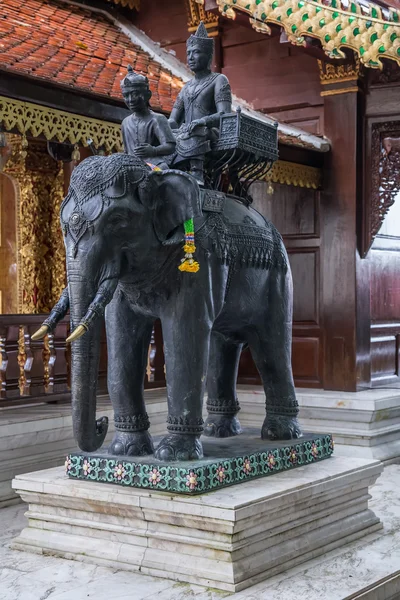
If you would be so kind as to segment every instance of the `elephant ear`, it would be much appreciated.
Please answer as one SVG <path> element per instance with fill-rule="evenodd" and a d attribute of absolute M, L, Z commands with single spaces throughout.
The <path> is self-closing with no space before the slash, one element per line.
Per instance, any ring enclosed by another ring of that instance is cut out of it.
<path fill-rule="evenodd" d="M 197 182 L 192 176 L 182 172 L 173 170 L 165 171 L 153 171 L 150 175 L 153 185 L 155 185 L 155 192 L 156 200 L 154 206 L 154 218 L 153 222 L 155 231 L 158 238 L 162 243 L 171 243 L 183 239 L 183 223 L 190 219 L 201 215 L 200 190 Z M 179 240 L 175 239 L 174 233 L 179 226 L 182 230 Z"/>

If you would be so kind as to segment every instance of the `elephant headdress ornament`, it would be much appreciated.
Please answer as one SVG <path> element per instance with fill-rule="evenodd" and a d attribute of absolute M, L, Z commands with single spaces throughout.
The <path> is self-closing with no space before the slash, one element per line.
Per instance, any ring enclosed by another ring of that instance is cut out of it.
<path fill-rule="evenodd" d="M 141 188 L 146 186 L 151 168 L 138 158 L 123 154 L 113 154 L 105 160 L 103 156 L 93 156 L 85 160 L 73 172 L 71 177 L 69 191 L 61 206 L 61 224 L 64 236 L 70 236 L 74 243 L 73 255 L 76 255 L 77 245 L 82 237 L 100 215 L 104 206 L 112 199 L 116 199 L 126 194 L 128 182 Z M 117 179 L 121 182 L 117 194 L 107 194 L 107 189 L 111 188 Z"/>

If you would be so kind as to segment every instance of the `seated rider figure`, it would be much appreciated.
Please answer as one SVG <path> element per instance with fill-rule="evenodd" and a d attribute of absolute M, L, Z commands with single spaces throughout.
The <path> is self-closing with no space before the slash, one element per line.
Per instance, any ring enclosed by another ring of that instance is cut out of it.
<path fill-rule="evenodd" d="M 134 72 L 130 64 L 127 69 L 128 73 L 121 82 L 121 87 L 125 102 L 132 113 L 122 121 L 122 134 L 124 147 L 126 154 L 134 154 L 152 166 L 167 170 L 175 150 L 176 142 L 168 121 L 164 115 L 153 112 L 150 108 L 149 101 L 152 95 L 147 77 Z"/>
<path fill-rule="evenodd" d="M 202 184 L 205 153 L 211 149 L 211 142 L 218 140 L 218 129 L 221 114 L 231 112 L 232 95 L 229 82 L 225 75 L 212 72 L 211 65 L 214 49 L 214 40 L 209 37 L 202 21 L 195 34 L 190 36 L 187 42 L 187 57 L 188 65 L 195 75 L 181 90 L 173 107 L 169 121 L 177 141 L 176 155 L 173 161 L 173 166 L 179 167 L 179 163 L 189 161 L 191 174 Z"/>

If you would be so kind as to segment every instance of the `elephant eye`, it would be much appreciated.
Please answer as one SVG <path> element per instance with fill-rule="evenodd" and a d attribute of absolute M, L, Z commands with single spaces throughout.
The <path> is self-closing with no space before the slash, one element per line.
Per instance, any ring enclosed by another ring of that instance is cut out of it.
<path fill-rule="evenodd" d="M 121 224 L 124 222 L 125 218 L 123 215 L 115 214 L 114 214 L 110 216 L 108 220 L 108 224 L 112 225 L 116 225 Z"/>

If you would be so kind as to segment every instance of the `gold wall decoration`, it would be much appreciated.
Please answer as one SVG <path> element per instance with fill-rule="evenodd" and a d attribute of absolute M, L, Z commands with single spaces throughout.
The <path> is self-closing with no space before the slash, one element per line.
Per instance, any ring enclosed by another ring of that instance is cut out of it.
<path fill-rule="evenodd" d="M 282 27 L 291 43 L 295 45 L 306 45 L 305 37 L 311 37 L 319 40 L 326 54 L 332 58 L 347 58 L 342 48 L 349 48 L 355 52 L 363 64 L 371 68 L 383 68 L 382 58 L 386 58 L 400 64 L 400 11 L 391 7 L 382 8 L 378 5 L 371 2 L 361 4 L 353 0 L 349 0 L 346 4 L 340 0 L 216 0 L 219 10 L 224 16 L 235 19 L 237 10 L 246 13 L 249 17 L 251 24 L 257 31 L 270 34 L 268 23 L 274 23 Z"/>
<path fill-rule="evenodd" d="M 185 0 L 187 15 L 187 23 L 189 32 L 196 30 L 201 21 L 203 21 L 207 29 L 212 28 L 218 27 L 218 16 L 212 13 L 205 10 L 202 4 L 195 0 Z"/>
<path fill-rule="evenodd" d="M 47 140 L 77 144 L 87 147 L 87 140 L 92 139 L 94 144 L 97 148 L 104 147 L 108 152 L 119 151 L 123 149 L 120 124 L 104 121 L 49 108 L 32 103 L 0 96 L 0 123 L 5 131 L 17 131 L 24 135 L 30 135 L 34 137 L 44 136 Z"/>
<path fill-rule="evenodd" d="M 321 85 L 326 85 L 347 82 L 356 82 L 362 75 L 361 64 L 358 56 L 355 56 L 355 62 L 347 64 L 337 65 L 319 60 L 317 60 L 320 74 L 320 81 Z"/>
<path fill-rule="evenodd" d="M 323 96 L 321 97 L 328 96 L 339 95 L 349 93 L 356 93 L 360 91 L 358 86 L 351 86 L 343 88 L 338 88 L 327 90 L 321 91 L 320 95 Z"/>
<path fill-rule="evenodd" d="M 321 169 L 301 164 L 279 160 L 274 163 L 272 168 L 265 177 L 265 180 L 269 182 L 278 183 L 298 187 L 316 189 L 321 188 L 322 184 L 322 173 Z"/>
<path fill-rule="evenodd" d="M 66 285 L 66 262 L 65 249 L 60 222 L 60 212 L 61 204 L 64 198 L 64 171 L 61 163 L 58 167 L 58 171 L 51 183 L 50 195 L 51 207 L 50 236 L 50 247 L 52 259 L 50 298 L 50 309 L 58 301 L 61 294 Z"/>
<path fill-rule="evenodd" d="M 31 140 L 27 149 L 27 157 L 23 157 L 22 136 L 11 135 L 12 154 L 3 171 L 15 180 L 18 193 L 17 235 L 18 255 L 17 267 L 18 271 L 18 312 L 25 314 L 46 313 L 50 310 L 65 285 L 65 260 L 63 240 L 58 223 L 59 209 L 62 200 L 64 179 L 62 165 L 53 160 L 48 154 L 45 143 Z"/>
<path fill-rule="evenodd" d="M 115 4 L 120 5 L 123 7 L 127 7 L 133 9 L 135 9 L 139 11 L 140 7 L 140 0 L 107 0 L 107 1 Z"/>

